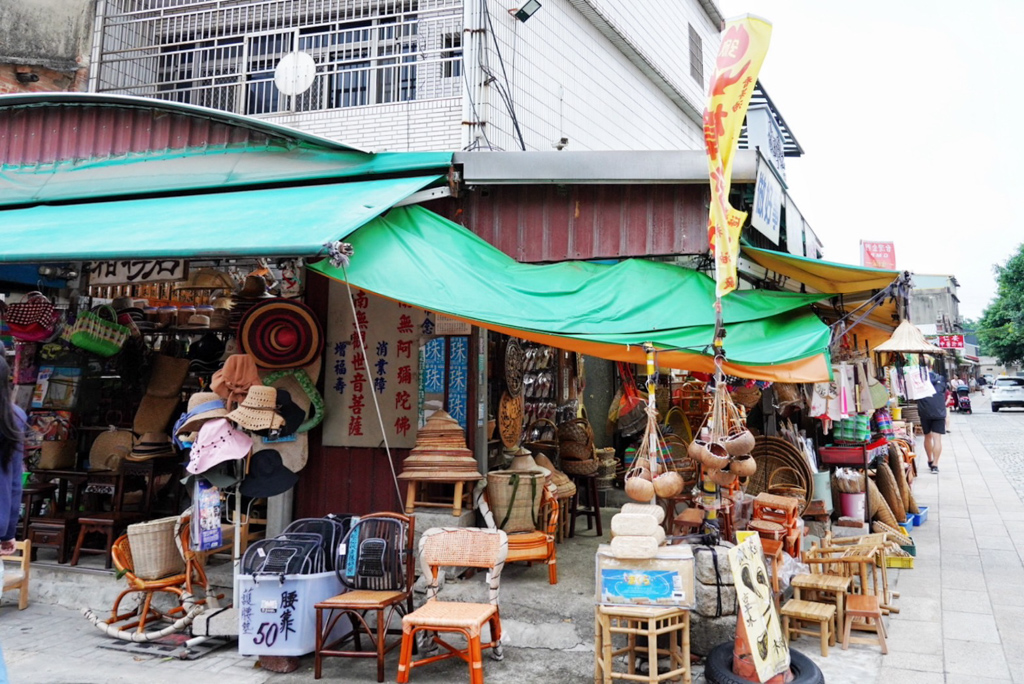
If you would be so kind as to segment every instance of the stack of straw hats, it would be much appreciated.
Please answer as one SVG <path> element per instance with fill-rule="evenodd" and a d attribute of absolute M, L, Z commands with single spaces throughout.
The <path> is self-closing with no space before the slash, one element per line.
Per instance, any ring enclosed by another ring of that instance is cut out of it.
<path fill-rule="evenodd" d="M 417 434 L 416 445 L 403 463 L 403 471 L 398 478 L 405 480 L 430 480 L 447 482 L 480 480 L 483 476 L 478 472 L 476 461 L 471 451 L 466 447 L 465 434 L 457 421 L 444 411 L 436 411 L 427 421 L 425 425 Z"/>

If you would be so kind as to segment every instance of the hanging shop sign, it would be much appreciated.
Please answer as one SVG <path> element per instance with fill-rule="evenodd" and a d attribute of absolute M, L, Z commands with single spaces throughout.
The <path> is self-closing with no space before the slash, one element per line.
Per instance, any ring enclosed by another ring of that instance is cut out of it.
<path fill-rule="evenodd" d="M 865 241 L 860 241 L 861 249 L 861 266 L 880 269 L 891 270 L 896 270 L 894 246 L 894 242 Z"/>
<path fill-rule="evenodd" d="M 938 342 L 937 346 L 944 349 L 964 349 L 964 335 L 954 334 L 956 335 L 942 335 L 938 336 Z"/>
<path fill-rule="evenodd" d="M 768 107 L 764 106 L 756 106 L 749 109 L 746 116 L 746 120 L 748 135 L 747 142 L 748 148 L 757 148 L 768 161 L 782 180 L 786 181 L 785 155 L 784 140 L 782 131 Z"/>
<path fill-rule="evenodd" d="M 439 314 L 435 315 L 435 334 L 440 335 L 469 335 L 472 330 L 472 325 L 467 322 L 452 318 Z"/>
<path fill-rule="evenodd" d="M 811 227 L 804 220 L 805 256 L 809 258 L 820 258 L 822 244 Z"/>
<path fill-rule="evenodd" d="M 344 282 L 330 281 L 330 311 L 327 328 L 327 376 L 325 382 L 325 423 L 323 443 L 328 446 L 361 447 L 377 448 L 383 445 L 384 437 L 374 404 L 374 396 L 379 404 L 388 445 L 393 448 L 412 448 L 415 444 L 418 413 L 419 357 L 420 337 L 429 321 L 421 310 L 358 290 L 352 291 L 352 306 L 348 302 L 348 291 Z M 358 338 L 361 330 L 366 354 Z"/>
<path fill-rule="evenodd" d="M 155 260 L 125 260 L 89 262 L 86 271 L 89 277 L 89 284 L 97 286 L 104 285 L 133 284 L 185 281 L 188 277 L 188 261 L 177 259 L 157 259 Z"/>
<path fill-rule="evenodd" d="M 780 237 L 780 230 L 782 207 L 782 203 L 785 196 L 782 187 L 767 163 L 758 163 L 753 212 L 751 216 L 751 223 L 752 227 L 771 241 L 773 245 L 778 245 Z"/>

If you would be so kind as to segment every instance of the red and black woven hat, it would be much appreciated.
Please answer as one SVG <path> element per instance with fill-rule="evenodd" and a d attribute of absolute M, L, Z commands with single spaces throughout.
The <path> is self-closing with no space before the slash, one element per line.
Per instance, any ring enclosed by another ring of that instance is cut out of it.
<path fill-rule="evenodd" d="M 258 367 L 269 369 L 287 369 L 305 367 L 320 357 L 324 345 L 322 328 L 312 311 L 302 303 L 289 299 L 275 298 L 262 301 L 248 310 L 239 325 L 238 338 L 243 351 L 252 356 Z"/>

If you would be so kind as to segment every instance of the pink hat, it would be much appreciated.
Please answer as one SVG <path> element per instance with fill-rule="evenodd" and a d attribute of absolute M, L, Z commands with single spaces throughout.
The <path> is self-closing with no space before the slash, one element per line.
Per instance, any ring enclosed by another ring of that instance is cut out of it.
<path fill-rule="evenodd" d="M 191 449 L 189 462 L 185 469 L 191 474 L 200 474 L 225 461 L 241 459 L 248 455 L 252 447 L 252 439 L 244 433 L 233 428 L 228 420 L 218 417 L 203 424 Z"/>

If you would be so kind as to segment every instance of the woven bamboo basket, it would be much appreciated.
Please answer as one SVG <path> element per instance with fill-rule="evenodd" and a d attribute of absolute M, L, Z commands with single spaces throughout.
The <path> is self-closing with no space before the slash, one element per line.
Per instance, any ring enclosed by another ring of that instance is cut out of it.
<path fill-rule="evenodd" d="M 577 487 L 566 474 L 555 467 L 548 457 L 543 454 L 538 454 L 535 458 L 536 464 L 541 467 L 547 469 L 551 472 L 551 481 L 556 488 L 555 499 L 563 499 L 571 497 L 576 493 Z"/>
<path fill-rule="evenodd" d="M 563 467 L 570 461 L 581 461 L 593 459 L 593 446 L 589 443 L 583 443 L 571 441 L 562 441 L 559 445 L 559 453 Z"/>
<path fill-rule="evenodd" d="M 487 474 L 487 500 L 498 527 L 508 533 L 533 531 L 537 529 L 537 523 L 546 476 L 540 472 L 502 471 L 492 471 Z"/>
<path fill-rule="evenodd" d="M 902 451 L 896 444 L 890 444 L 888 458 L 889 466 L 895 477 L 902 501 L 907 512 L 917 514 L 919 510 L 908 482 L 904 468 L 904 464 Z"/>
<path fill-rule="evenodd" d="M 184 569 L 184 562 L 176 544 L 174 532 L 178 518 L 175 516 L 129 525 L 127 531 L 134 566 L 133 573 L 141 579 L 155 580 L 181 573 Z"/>
<path fill-rule="evenodd" d="M 748 522 L 748 529 L 757 532 L 763 538 L 775 540 L 781 540 L 787 529 L 781 524 L 769 521 L 755 519 Z"/>
<path fill-rule="evenodd" d="M 898 486 L 894 475 L 886 462 L 882 462 L 877 466 L 875 482 L 879 491 L 891 510 L 897 522 L 906 522 L 906 512 L 904 504 L 901 498 Z"/>
<path fill-rule="evenodd" d="M 794 489 L 801 488 L 806 491 L 800 511 L 801 516 L 813 496 L 813 479 L 809 465 L 801 452 L 785 439 L 767 436 L 757 436 L 751 454 L 755 459 L 757 467 L 756 472 L 748 478 L 746 492 L 754 496 L 760 493 L 768 491 L 768 485 L 775 470 L 782 468 L 790 468 L 786 471 L 788 479 L 783 482 L 794 485 Z M 777 477 L 773 484 L 778 485 L 784 481 Z"/>
<path fill-rule="evenodd" d="M 583 418 L 577 418 L 560 424 L 557 429 L 557 437 L 560 442 L 576 442 L 586 444 L 592 442 L 592 432 L 589 422 Z"/>
<path fill-rule="evenodd" d="M 562 462 L 563 471 L 568 474 L 581 476 L 590 475 L 597 473 L 601 463 L 597 459 L 579 460 L 574 460 L 564 459 Z"/>
<path fill-rule="evenodd" d="M 599 475 L 596 479 L 596 486 L 598 490 L 605 490 L 613 488 L 616 479 L 615 475 L 603 477 Z"/>
<path fill-rule="evenodd" d="M 867 478 L 867 493 L 870 510 L 870 516 L 873 520 L 876 519 L 888 525 L 893 528 L 898 528 L 898 523 L 892 511 L 880 492 L 874 480 Z"/>

